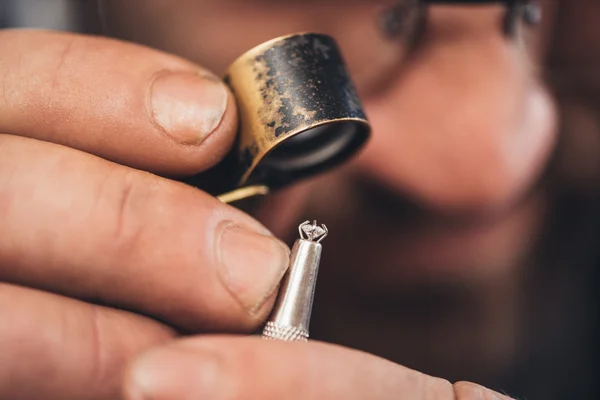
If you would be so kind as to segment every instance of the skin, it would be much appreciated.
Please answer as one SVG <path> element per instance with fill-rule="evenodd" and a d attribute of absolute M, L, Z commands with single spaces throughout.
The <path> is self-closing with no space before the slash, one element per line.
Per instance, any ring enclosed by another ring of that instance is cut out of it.
<path fill-rule="evenodd" d="M 507 397 L 471 383 L 453 383 L 417 372 L 393 362 L 393 339 L 407 325 L 391 323 L 375 347 L 368 338 L 374 331 L 353 329 L 394 317 L 371 312 L 411 288 L 471 282 L 488 294 L 488 311 L 510 327 L 511 313 L 491 307 L 518 282 L 519 263 L 527 251 L 523 238 L 537 233 L 546 206 L 537 186 L 556 142 L 557 109 L 566 110 L 567 120 L 596 132 L 592 105 L 576 91 L 558 93 L 569 101 L 556 103 L 540 75 L 548 70 L 557 87 L 596 90 L 596 80 L 572 67 L 600 59 L 594 16 L 600 12 L 596 3 L 565 2 L 562 21 L 555 18 L 556 2 L 543 2 L 546 19 L 540 28 L 520 31 L 516 40 L 506 40 L 497 25 L 502 8 L 433 7 L 421 45 L 412 53 L 403 41 L 383 39 L 373 22 L 384 3 L 352 1 L 326 4 L 297 2 L 180 0 L 104 1 L 100 4 L 106 31 L 120 40 L 33 31 L 0 31 L 0 221 L 5 233 L 0 240 L 0 348 L 0 399 L 235 399 L 239 398 L 502 399 Z M 236 131 L 237 112 L 233 98 L 217 78 L 237 55 L 254 45 L 289 31 L 324 30 L 338 38 L 376 133 L 369 145 L 352 164 L 277 195 L 253 218 L 171 178 L 200 173 L 215 165 L 231 145 Z M 274 236 L 285 238 L 303 213 L 327 222 L 334 235 L 328 239 L 322 286 L 329 289 L 316 308 L 315 325 L 320 337 L 385 356 L 389 359 L 326 343 L 288 344 L 265 342 L 246 336 L 260 327 L 270 311 L 289 249 Z M 589 185 L 597 176 L 586 162 L 596 156 L 591 150 L 577 165 L 561 162 L 559 178 L 577 188 Z M 381 235 L 366 244 L 353 228 L 358 223 Z M 362 305 L 347 300 L 361 293 Z M 328 192 L 346 196 L 343 204 Z"/>

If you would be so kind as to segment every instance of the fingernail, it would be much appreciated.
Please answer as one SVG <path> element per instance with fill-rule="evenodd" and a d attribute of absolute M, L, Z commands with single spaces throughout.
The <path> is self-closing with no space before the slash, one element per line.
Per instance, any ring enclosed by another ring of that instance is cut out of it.
<path fill-rule="evenodd" d="M 281 242 L 273 237 L 246 229 L 232 223 L 228 223 L 223 226 L 218 249 L 220 260 L 219 272 L 222 282 L 249 313 L 256 313 L 270 296 L 278 285 L 288 266 L 289 260 L 289 249 Z"/>
<path fill-rule="evenodd" d="M 216 78 L 204 77 L 198 74 L 188 73 L 166 73 L 157 77 L 153 83 L 151 90 L 151 105 L 153 119 L 173 140 L 181 144 L 198 145 L 220 124 L 226 110 L 228 93 L 223 83 Z"/>
<path fill-rule="evenodd" d="M 204 352 L 197 352 L 191 353 L 176 349 L 159 349 L 151 352 L 143 356 L 133 364 L 125 386 L 127 394 L 126 398 L 130 400 L 159 400 L 176 399 L 180 400 L 195 399 L 207 399 L 218 398 L 219 380 L 221 375 L 220 371 L 221 367 L 217 356 Z"/>

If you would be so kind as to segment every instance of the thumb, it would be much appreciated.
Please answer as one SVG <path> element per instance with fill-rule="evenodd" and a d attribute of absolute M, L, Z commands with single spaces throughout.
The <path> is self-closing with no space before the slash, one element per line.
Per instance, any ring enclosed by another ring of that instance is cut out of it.
<path fill-rule="evenodd" d="M 264 341 L 257 338 L 239 338 L 222 336 L 187 339 L 149 352 L 135 362 L 125 380 L 126 400 L 188 400 L 204 398 L 217 399 L 348 399 L 395 400 L 400 399 L 425 400 L 508 400 L 508 397 L 493 392 L 480 386 L 464 382 L 453 385 L 442 379 L 431 377 L 385 360 L 365 353 L 319 342 L 297 343 Z"/>

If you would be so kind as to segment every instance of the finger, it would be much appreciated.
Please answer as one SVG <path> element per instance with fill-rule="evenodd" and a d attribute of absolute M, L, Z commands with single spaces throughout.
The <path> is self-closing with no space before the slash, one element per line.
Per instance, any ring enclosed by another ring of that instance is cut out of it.
<path fill-rule="evenodd" d="M 273 293 L 287 267 L 289 250 L 260 224 L 245 214 L 191 187 L 109 162 L 73 149 L 21 137 L 0 135 L 0 222 L 3 233 L 0 237 L 0 281 L 6 281 L 144 313 L 187 330 L 253 330 L 266 317 L 273 301 Z"/>
<path fill-rule="evenodd" d="M 368 354 L 318 342 L 298 343 L 264 341 L 256 338 L 207 337 L 184 340 L 158 349 L 153 349 L 135 361 L 125 379 L 126 398 L 130 400 L 183 400 L 203 398 L 218 399 L 346 399 L 395 400 L 399 399 L 424 400 L 501 400 L 506 398 L 480 387 L 461 383 L 453 386 L 445 380 L 431 377 Z"/>
<path fill-rule="evenodd" d="M 0 31 L 0 85 L 3 89 L 0 98 L 0 132 L 30 137 L 61 144 L 100 156 L 118 163 L 161 174 L 177 175 L 192 174 L 212 166 L 225 154 L 234 139 L 237 117 L 234 101 L 223 83 L 203 69 L 187 61 L 143 47 L 114 40 L 61 33 L 18 30 Z"/>
<path fill-rule="evenodd" d="M 175 333 L 165 326 L 148 318 L 126 312 L 89 304 L 76 300 L 31 289 L 0 283 L 0 398 L 15 400 L 81 400 L 106 400 L 118 398 L 122 374 L 127 363 L 137 352 L 172 339 Z"/>

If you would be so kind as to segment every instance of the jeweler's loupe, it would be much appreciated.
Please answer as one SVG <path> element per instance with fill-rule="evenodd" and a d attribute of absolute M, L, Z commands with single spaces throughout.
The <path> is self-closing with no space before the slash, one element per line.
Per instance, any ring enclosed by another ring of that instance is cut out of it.
<path fill-rule="evenodd" d="M 355 89 L 336 43 L 331 37 L 321 34 L 306 33 L 281 37 L 262 44 L 245 53 L 230 66 L 224 79 L 232 91 L 236 100 L 239 114 L 239 132 L 232 152 L 208 176 L 219 176 L 215 179 L 201 179 L 199 186 L 228 203 L 233 203 L 256 196 L 260 196 L 330 169 L 346 161 L 362 147 L 370 136 L 370 127 Z"/>

